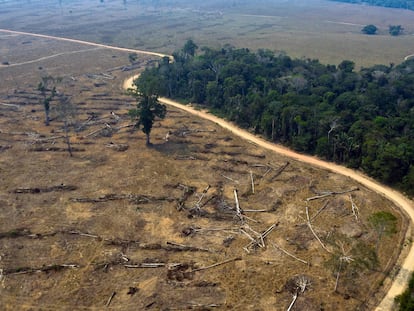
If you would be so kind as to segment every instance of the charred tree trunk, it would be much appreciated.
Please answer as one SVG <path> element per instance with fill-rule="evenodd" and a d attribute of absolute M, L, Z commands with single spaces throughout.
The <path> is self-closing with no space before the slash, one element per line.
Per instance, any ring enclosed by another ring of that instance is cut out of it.
<path fill-rule="evenodd" d="M 64 124 L 65 136 L 66 143 L 68 148 L 68 152 L 71 158 L 72 156 L 73 158 L 73 154 L 72 147 L 70 141 L 69 133 L 68 124 L 67 120 L 64 120 Z"/>
<path fill-rule="evenodd" d="M 151 145 L 150 138 L 150 134 L 148 133 L 146 133 L 146 145 L 149 146 Z"/>

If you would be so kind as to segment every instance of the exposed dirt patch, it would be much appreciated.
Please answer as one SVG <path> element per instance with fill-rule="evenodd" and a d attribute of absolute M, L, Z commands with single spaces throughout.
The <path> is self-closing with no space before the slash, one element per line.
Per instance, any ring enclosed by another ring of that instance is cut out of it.
<path fill-rule="evenodd" d="M 0 166 L 1 177 L 0 252 L 1 283 L 0 300 L 5 310 L 54 309 L 103 309 L 110 299 L 111 309 L 128 310 L 144 309 L 163 310 L 204 309 L 261 310 L 285 310 L 292 300 L 292 280 L 305 273 L 312 284 L 298 297 L 296 310 L 302 310 L 305 305 L 312 310 L 347 310 L 372 306 L 371 296 L 376 292 L 391 259 L 398 256 L 406 227 L 405 219 L 391 203 L 348 178 L 288 159 L 240 139 L 212 122 L 203 120 L 171 107 L 165 120 L 156 122 L 152 134 L 153 147 L 147 149 L 143 133 L 131 131 L 127 110 L 133 106 L 133 100 L 123 94 L 122 81 L 129 75 L 120 68 L 128 61 L 125 54 L 123 59 L 108 57 L 104 61 L 85 58 L 72 69 L 80 72 L 75 76 L 62 74 L 63 80 L 57 89 L 72 96 L 71 100 L 77 106 L 77 117 L 71 128 L 70 139 L 77 151 L 70 158 L 63 137 L 63 122 L 54 114 L 49 128 L 43 125 L 43 111 L 36 87 L 41 75 L 18 76 L 0 87 L 1 105 L 0 133 L 1 145 L 10 146 L 1 151 Z M 338 263 L 335 258 L 338 242 L 348 247 L 375 247 L 375 233 L 369 224 L 368 217 L 379 210 L 393 213 L 397 218 L 397 234 L 383 237 L 378 254 L 380 263 L 375 268 L 345 269 L 339 283 L 337 293 L 333 293 Z M 346 226 L 363 228 L 365 234 L 344 239 L 340 233 Z M 328 190 L 338 192 L 355 189 L 361 190 L 337 194 L 305 203 L 306 199 Z M 322 247 L 306 224 L 308 213 L 312 219 L 312 228 L 330 253 Z M 351 212 L 350 192 L 359 209 L 359 221 Z M 236 189 L 241 210 L 236 209 L 234 189 Z M 129 145 L 126 150 L 118 150 L 112 145 Z M 75 187 L 70 191 L 57 191 L 68 185 Z M 7 68 L 0 71 L 2 75 L 15 69 Z M 163 138 L 169 130 L 172 134 L 167 141 Z M 286 166 L 275 179 L 274 174 L 285 165 Z M 54 72 L 66 73 L 57 65 Z M 46 50 L 36 59 L 48 54 Z M 41 147 L 42 153 L 32 148 Z M 303 261 L 292 258 L 287 252 Z"/>

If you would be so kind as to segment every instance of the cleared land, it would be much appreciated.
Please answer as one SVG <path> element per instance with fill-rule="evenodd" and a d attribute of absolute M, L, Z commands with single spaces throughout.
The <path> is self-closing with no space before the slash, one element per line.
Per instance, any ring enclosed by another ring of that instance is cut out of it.
<path fill-rule="evenodd" d="M 192 38 L 201 46 L 210 46 L 219 47 L 227 44 L 254 49 L 267 48 L 276 51 L 284 51 L 293 57 L 319 59 L 324 63 L 338 64 L 346 58 L 357 62 L 357 67 L 378 64 L 401 63 L 407 55 L 414 53 L 414 41 L 412 37 L 414 30 L 414 12 L 408 11 L 344 4 L 327 1 L 313 0 L 309 1 L 261 1 L 253 6 L 248 2 L 244 3 L 236 2 L 235 6 L 230 3 L 173 1 L 165 5 L 152 6 L 140 4 L 145 2 L 127 2 L 124 6 L 121 1 L 107 1 L 100 5 L 83 1 L 75 1 L 59 6 L 57 1 L 32 1 L 29 13 L 24 9 L 17 9 L 12 1 L 1 4 L 6 16 L 0 21 L 1 28 L 48 34 L 114 45 L 153 51 L 169 54 L 182 47 L 187 38 Z M 388 34 L 388 26 L 401 24 L 405 30 L 405 36 L 393 37 Z M 378 35 L 368 36 L 361 33 L 362 25 L 375 24 L 379 29 Z"/>
<path fill-rule="evenodd" d="M 243 141 L 212 123 L 171 108 L 165 121 L 157 122 L 153 132 L 154 148 L 145 148 L 143 135 L 129 132 L 126 110 L 132 107 L 131 99 L 122 95 L 122 82 L 130 73 L 121 71 L 128 64 L 127 55 L 100 49 L 103 55 L 79 58 L 66 68 L 66 54 L 41 61 L 28 71 L 35 63 L 0 69 L 6 83 L 2 84 L 1 95 L 1 200 L 4 211 L 1 216 L 2 305 L 11 310 L 17 305 L 24 309 L 100 309 L 109 303 L 112 309 L 183 309 L 230 308 L 236 310 L 285 310 L 290 303 L 298 280 L 305 278 L 313 284 L 297 299 L 296 308 L 350 310 L 362 305 L 371 308 L 376 304 L 375 291 L 386 275 L 394 273 L 392 268 L 400 250 L 393 245 L 404 245 L 406 222 L 391 203 L 350 179 L 279 156 Z M 306 204 L 315 232 L 325 241 L 328 250 L 334 252 L 340 243 L 348 253 L 376 240 L 376 235 L 368 223 L 368 216 L 380 209 L 397 215 L 397 234 L 383 238 L 379 252 L 379 269 L 369 269 L 356 276 L 355 270 L 343 270 L 337 293 L 333 293 L 337 268 L 334 255 L 323 248 L 306 224 Z M 76 155 L 69 158 L 63 138 L 62 122 L 54 115 L 51 128 L 42 126 L 43 113 L 39 95 L 34 89 L 43 73 L 65 73 L 60 90 L 70 94 L 78 112 L 71 139 Z M 277 224 L 275 228 L 264 240 L 266 247 L 260 248 L 261 239 L 252 245 L 248 238 Z M 240 205 L 246 211 L 243 225 L 234 203 L 234 187 L 238 190 Z M 352 190 L 348 193 L 335 194 L 305 203 L 305 199 L 321 195 L 327 190 L 337 192 Z M 48 56 L 51 42 L 43 53 L 32 53 L 33 60 Z M 359 209 L 358 222 L 353 214 L 350 195 Z M 28 38 L 9 37 L 17 47 Z M 163 140 L 167 131 L 172 133 L 168 141 Z M 33 44 L 33 51 L 45 39 Z M 61 43 L 54 42 L 55 49 L 61 49 Z M 281 248 L 300 259 L 289 257 Z M 265 210 L 261 212 L 247 212 L 247 210 Z M 250 183 L 253 176 L 255 191 Z M 140 59 L 145 66 L 149 60 Z"/>
<path fill-rule="evenodd" d="M 397 208 L 370 190 L 347 178 L 275 155 L 243 141 L 214 124 L 170 108 L 167 120 L 156 123 L 153 133 L 154 148 L 144 148 L 144 135 L 130 132 L 130 121 L 125 112 L 134 104 L 122 91 L 122 83 L 131 71 L 151 64 L 151 58 L 140 56 L 138 64 L 129 64 L 127 52 L 98 49 L 48 39 L 0 34 L 0 63 L 6 63 L 0 69 L 0 208 L 0 303 L 4 309 L 81 310 L 101 310 L 106 305 L 118 310 L 154 309 L 181 309 L 287 310 L 299 281 L 309 280 L 311 285 L 297 300 L 294 308 L 302 310 L 374 308 L 383 294 L 376 289 L 384 282 L 384 291 L 399 268 L 395 261 L 400 251 L 406 252 L 410 244 L 410 232 L 405 236 L 407 224 Z M 67 5 L 50 7 L 49 1 L 33 1 L 30 10 L 16 9 L 14 1 L 3 1 L 0 27 L 44 33 L 168 53 L 182 46 L 186 39 L 192 38 L 200 45 L 218 46 L 228 43 L 243 47 L 283 50 L 294 56 L 316 58 L 328 63 L 338 63 L 345 58 L 355 60 L 358 65 L 399 62 L 414 50 L 410 35 L 414 29 L 412 12 L 364 8 L 312 0 L 303 5 L 298 1 L 259 8 L 200 7 L 144 7 L 131 2 L 105 1 L 104 5 L 74 1 Z M 70 96 L 78 111 L 70 133 L 75 157 L 67 155 L 62 121 L 52 108 L 52 126 L 43 126 L 44 113 L 36 87 L 41 77 L 47 74 L 64 77 L 58 89 Z M 357 261 L 366 257 L 357 253 L 376 241 L 377 235 L 368 221 L 369 215 L 381 210 L 397 215 L 397 234 L 383 237 L 379 251 L 379 266 L 360 271 L 351 265 L 340 274 L 337 293 L 333 292 L 338 270 L 338 256 L 352 252 Z M 326 252 L 306 223 L 305 199 L 329 191 L 339 192 L 355 188 L 360 190 L 309 201 L 308 208 L 314 231 L 334 254 Z M 360 34 L 360 25 L 369 23 L 380 26 L 380 36 L 368 37 Z M 256 235 L 276 224 L 275 228 L 264 240 L 265 248 L 259 238 L 248 254 L 244 249 Z M 408 33 L 394 39 L 385 33 L 389 24 L 402 24 Z M 245 212 L 244 225 L 235 207 L 234 188 L 238 190 L 240 205 L 245 210 L 266 210 L 262 212 Z M 359 222 L 353 214 L 350 193 L 359 210 Z M 314 9 L 314 4 L 323 5 L 324 11 Z M 163 140 L 168 130 L 172 133 L 168 141 Z"/>

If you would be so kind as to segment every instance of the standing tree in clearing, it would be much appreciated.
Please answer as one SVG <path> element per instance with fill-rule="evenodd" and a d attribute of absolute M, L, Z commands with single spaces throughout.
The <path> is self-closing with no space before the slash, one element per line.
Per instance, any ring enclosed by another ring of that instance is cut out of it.
<path fill-rule="evenodd" d="M 402 33 L 404 29 L 401 25 L 390 25 L 389 27 L 389 31 L 390 35 L 394 36 L 398 36 L 398 35 L 402 34 Z"/>
<path fill-rule="evenodd" d="M 59 117 L 63 123 L 65 135 L 65 139 L 67 146 L 67 150 L 71 158 L 73 155 L 73 151 L 69 135 L 70 127 L 76 125 L 76 118 L 77 114 L 75 105 L 72 102 L 70 97 L 65 95 L 62 93 L 58 95 L 58 100 L 57 111 Z"/>
<path fill-rule="evenodd" d="M 37 90 L 40 91 L 42 98 L 43 96 L 42 102 L 45 112 L 45 125 L 49 127 L 50 121 L 49 115 L 50 113 L 50 104 L 54 97 L 55 97 L 57 93 L 56 88 L 56 84 L 60 82 L 61 82 L 61 78 L 55 78 L 51 76 L 43 76 L 41 81 L 38 85 Z"/>
<path fill-rule="evenodd" d="M 367 26 L 363 27 L 361 31 L 365 34 L 371 35 L 375 35 L 378 29 L 375 25 L 371 24 L 369 25 L 365 25 Z"/>
<path fill-rule="evenodd" d="M 150 140 L 150 134 L 155 118 L 157 117 L 164 120 L 166 113 L 166 106 L 159 103 L 156 89 L 157 89 L 153 79 L 151 82 L 151 77 L 145 78 L 145 76 L 141 76 L 139 79 L 134 81 L 135 88 L 128 89 L 128 91 L 131 96 L 135 97 L 137 101 L 137 105 L 136 109 L 131 109 L 128 113 L 132 119 L 136 121 L 135 127 L 138 128 L 142 125 L 142 130 L 146 135 L 146 144 L 147 146 L 151 145 Z"/>

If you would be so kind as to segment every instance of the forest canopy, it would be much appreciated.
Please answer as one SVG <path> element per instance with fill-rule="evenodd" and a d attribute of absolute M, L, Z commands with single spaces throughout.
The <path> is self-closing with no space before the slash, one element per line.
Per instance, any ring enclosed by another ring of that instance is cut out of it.
<path fill-rule="evenodd" d="M 155 66 L 146 70 L 140 77 L 138 84 L 149 80 L 156 81 L 159 95 L 199 104 L 249 130 L 262 135 L 271 141 L 284 144 L 300 152 L 317 155 L 328 160 L 344 164 L 352 168 L 361 169 L 371 176 L 385 183 L 414 195 L 414 60 L 409 60 L 397 66 L 376 65 L 356 72 L 352 61 L 345 60 L 337 66 L 321 64 L 317 59 L 294 59 L 282 53 L 276 54 L 268 50 L 250 51 L 229 46 L 219 49 L 203 48 L 197 53 L 195 44 L 191 42 L 181 50 L 174 53 L 174 63 L 165 57 Z"/>
<path fill-rule="evenodd" d="M 350 3 L 362 4 L 366 4 L 376 6 L 386 7 L 393 8 L 398 8 L 405 9 L 414 10 L 414 0 L 406 0 L 408 1 L 400 0 L 330 0 L 332 1 Z"/>

